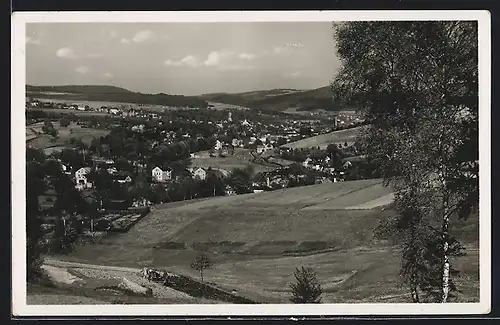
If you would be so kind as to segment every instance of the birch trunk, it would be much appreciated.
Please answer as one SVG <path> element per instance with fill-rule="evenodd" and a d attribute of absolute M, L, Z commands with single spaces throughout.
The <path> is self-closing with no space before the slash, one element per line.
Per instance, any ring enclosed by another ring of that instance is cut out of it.
<path fill-rule="evenodd" d="M 443 265 L 442 288 L 442 303 L 446 303 L 448 299 L 449 291 L 450 269 L 450 265 L 448 252 L 449 248 L 448 235 L 449 221 L 448 206 L 445 202 L 442 230 L 443 242 Z"/>
<path fill-rule="evenodd" d="M 418 289 L 416 287 L 412 287 L 411 292 L 412 299 L 413 303 L 418 303 L 420 302 L 419 299 Z"/>

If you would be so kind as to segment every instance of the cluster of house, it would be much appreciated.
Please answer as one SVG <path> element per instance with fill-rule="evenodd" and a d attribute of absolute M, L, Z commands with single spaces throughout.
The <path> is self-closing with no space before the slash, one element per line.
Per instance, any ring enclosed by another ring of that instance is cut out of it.
<path fill-rule="evenodd" d="M 273 172 L 263 173 L 264 181 L 258 182 L 253 182 L 252 185 L 254 189 L 273 188 L 287 188 L 292 180 L 297 181 L 303 180 L 308 176 L 305 174 L 300 174 L 296 175 L 292 174 L 286 175 L 286 176 L 279 173 L 279 171 L 275 171 Z M 315 184 L 319 184 L 336 182 L 343 181 L 339 178 L 333 178 L 333 180 L 325 176 L 315 176 L 314 179 Z"/>
<path fill-rule="evenodd" d="M 301 165 L 309 169 L 325 172 L 331 175 L 333 175 L 337 174 L 337 172 L 335 168 L 331 167 L 331 158 L 327 156 L 325 158 L 321 159 L 314 159 L 310 157 L 307 157 Z M 342 166 L 344 170 L 348 169 L 352 166 L 352 162 L 348 160 L 344 162 Z M 338 173 L 340 177 L 346 173 L 343 171 L 338 171 Z"/>
<path fill-rule="evenodd" d="M 219 177 L 223 177 L 228 175 L 224 170 L 201 167 L 192 167 L 187 169 L 191 174 L 193 178 L 201 180 L 205 180 L 211 173 Z M 163 169 L 158 166 L 154 167 L 151 172 L 153 181 L 161 183 L 170 181 L 174 179 L 171 168 L 163 168 Z"/>
<path fill-rule="evenodd" d="M 132 176 L 130 173 L 123 171 L 118 171 L 114 165 L 114 161 L 111 159 L 104 159 L 94 158 L 93 160 L 95 164 L 103 163 L 105 167 L 107 172 L 112 176 L 114 182 L 122 184 L 132 183 Z M 93 183 L 89 179 L 89 174 L 94 170 L 99 171 L 100 169 L 99 164 L 95 167 L 82 167 L 75 171 L 74 176 L 75 188 L 82 191 L 93 187 Z M 65 169 L 63 166 L 63 170 Z"/>

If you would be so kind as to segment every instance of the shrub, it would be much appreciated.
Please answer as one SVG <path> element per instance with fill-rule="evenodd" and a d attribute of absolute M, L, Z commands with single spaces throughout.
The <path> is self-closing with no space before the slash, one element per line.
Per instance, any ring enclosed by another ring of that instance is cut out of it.
<path fill-rule="evenodd" d="M 290 284 L 292 291 L 292 296 L 290 297 L 290 301 L 297 304 L 302 303 L 321 303 L 321 298 L 322 290 L 315 273 L 311 268 L 306 268 L 302 267 L 301 269 L 296 268 L 294 274 L 297 283 Z"/>

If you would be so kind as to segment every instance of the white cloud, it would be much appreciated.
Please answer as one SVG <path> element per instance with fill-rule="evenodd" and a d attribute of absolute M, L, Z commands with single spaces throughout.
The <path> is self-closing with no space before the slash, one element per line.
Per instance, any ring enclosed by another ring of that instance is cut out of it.
<path fill-rule="evenodd" d="M 253 54 L 246 53 L 242 53 L 238 56 L 240 59 L 251 60 L 255 59 L 257 57 Z"/>
<path fill-rule="evenodd" d="M 276 54 L 280 55 L 281 54 L 285 54 L 287 52 L 287 48 L 286 47 L 278 46 L 273 48 L 273 53 Z"/>
<path fill-rule="evenodd" d="M 233 70 L 250 70 L 255 67 L 250 65 L 247 62 L 253 60 L 257 57 L 253 54 L 247 53 L 239 53 L 234 51 L 224 50 L 214 51 L 210 52 L 205 60 L 199 61 L 196 57 L 189 55 L 178 61 L 170 59 L 164 61 L 164 65 L 169 66 L 181 66 L 198 67 L 202 66 L 211 67 L 224 71 Z"/>
<path fill-rule="evenodd" d="M 163 62 L 167 66 L 182 66 L 197 67 L 201 65 L 199 61 L 193 56 L 191 55 L 189 55 L 185 57 L 178 61 L 176 61 L 169 59 Z"/>
<path fill-rule="evenodd" d="M 93 59 L 98 58 L 104 57 L 103 56 L 103 54 L 97 53 L 90 53 L 85 57 Z"/>
<path fill-rule="evenodd" d="M 80 66 L 82 67 L 78 67 L 74 70 L 77 72 L 81 74 L 85 74 L 89 72 L 90 70 L 90 68 L 86 66 Z"/>
<path fill-rule="evenodd" d="M 143 42 L 152 39 L 154 35 L 150 30 L 144 30 L 136 33 L 135 36 L 131 39 L 135 42 Z"/>
<path fill-rule="evenodd" d="M 67 48 L 62 48 L 56 51 L 56 56 L 61 58 L 72 59 L 76 59 L 77 57 L 76 53 L 70 48 L 66 47 Z"/>
<path fill-rule="evenodd" d="M 207 58 L 203 63 L 206 66 L 215 67 L 221 70 L 250 70 L 255 67 L 248 65 L 248 61 L 255 59 L 257 57 L 253 54 L 245 53 L 238 53 L 234 51 L 224 50 L 214 51 L 210 52 Z"/>
<path fill-rule="evenodd" d="M 274 47 L 270 50 L 266 50 L 262 53 L 267 56 L 272 55 L 285 55 L 290 54 L 294 51 L 298 50 L 299 48 L 303 47 L 303 45 L 299 43 L 289 43 L 284 46 L 276 46 Z"/>
<path fill-rule="evenodd" d="M 110 79 L 114 77 L 114 75 L 112 74 L 113 73 L 107 72 L 103 74 L 104 76 L 105 77 Z"/>
<path fill-rule="evenodd" d="M 131 41 L 130 40 L 126 38 L 122 38 L 120 41 L 121 44 L 130 44 Z"/>
<path fill-rule="evenodd" d="M 41 41 L 39 40 L 34 39 L 30 37 L 27 37 L 26 40 L 26 44 L 40 45 L 41 43 Z"/>

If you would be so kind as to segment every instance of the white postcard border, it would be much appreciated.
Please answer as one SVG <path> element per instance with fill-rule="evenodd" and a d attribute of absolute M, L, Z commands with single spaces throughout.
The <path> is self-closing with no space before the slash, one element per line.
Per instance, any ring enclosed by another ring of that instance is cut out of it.
<path fill-rule="evenodd" d="M 483 10 L 452 10 L 416 11 L 404 10 L 384 11 L 235 11 L 175 12 L 16 12 L 12 14 L 11 45 L 11 84 L 12 92 L 11 123 L 12 227 L 12 313 L 17 316 L 241 316 L 246 315 L 253 316 L 372 315 L 438 315 L 483 314 L 491 311 L 491 151 L 490 117 L 491 97 L 491 21 L 490 12 Z M 259 22 L 328 21 L 374 21 L 377 20 L 477 20 L 479 25 L 479 100 L 480 197 L 480 303 L 416 304 L 276 304 L 242 305 L 225 304 L 203 305 L 26 305 L 26 266 L 25 173 L 25 82 L 25 43 L 26 35 L 25 28 L 27 23 L 47 23 L 68 22 L 81 23 L 98 22 L 123 23 L 142 22 L 146 23 L 161 22 Z"/>

